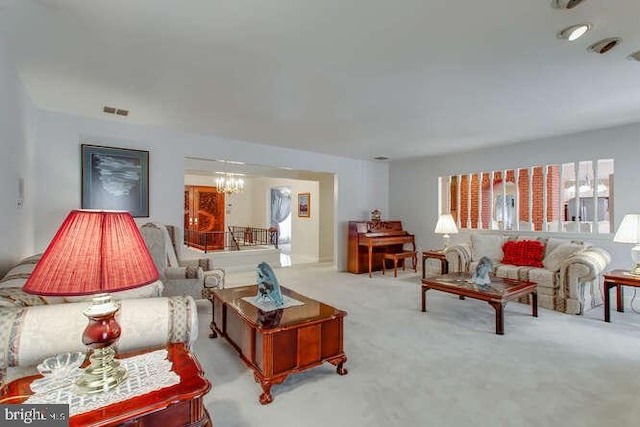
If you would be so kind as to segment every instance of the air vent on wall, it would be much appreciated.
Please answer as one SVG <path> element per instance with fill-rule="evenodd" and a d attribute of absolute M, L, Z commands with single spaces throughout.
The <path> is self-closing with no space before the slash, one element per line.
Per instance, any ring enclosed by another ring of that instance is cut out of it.
<path fill-rule="evenodd" d="M 563 9 L 572 9 L 580 4 L 585 0 L 552 0 L 552 5 L 554 8 Z"/>
<path fill-rule="evenodd" d="M 612 38 L 607 38 L 594 43 L 587 48 L 587 50 L 600 54 L 604 54 L 608 52 L 617 46 L 622 43 L 622 39 L 618 37 L 610 37 Z"/>
<path fill-rule="evenodd" d="M 104 106 L 103 108 L 103 112 L 109 114 L 113 114 L 126 117 L 129 113 L 129 110 L 122 109 L 109 106 Z"/>

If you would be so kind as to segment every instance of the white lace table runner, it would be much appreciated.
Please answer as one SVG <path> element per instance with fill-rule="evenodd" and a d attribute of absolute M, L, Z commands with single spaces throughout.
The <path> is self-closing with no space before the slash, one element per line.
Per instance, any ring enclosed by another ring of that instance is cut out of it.
<path fill-rule="evenodd" d="M 128 372 L 127 380 L 115 388 L 107 392 L 87 395 L 77 394 L 74 385 L 83 370 L 78 369 L 73 374 L 60 379 L 47 377 L 33 381 L 30 387 L 35 394 L 28 398 L 24 403 L 29 404 L 69 404 L 70 416 L 90 411 L 180 383 L 180 377 L 171 370 L 173 363 L 166 359 L 168 353 L 166 349 L 156 351 L 119 360 Z"/>
<path fill-rule="evenodd" d="M 283 294 L 283 306 L 277 307 L 273 301 L 260 299 L 258 296 L 245 297 L 241 298 L 246 301 L 255 306 L 261 310 L 267 312 L 294 306 L 304 305 L 304 303 L 300 301 L 287 296 Z"/>

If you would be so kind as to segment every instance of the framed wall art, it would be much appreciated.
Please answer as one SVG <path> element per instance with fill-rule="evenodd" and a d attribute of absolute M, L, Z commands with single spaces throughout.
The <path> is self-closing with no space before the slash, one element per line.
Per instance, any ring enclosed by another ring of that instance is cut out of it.
<path fill-rule="evenodd" d="M 298 217 L 302 217 L 309 218 L 310 216 L 310 193 L 298 193 Z"/>
<path fill-rule="evenodd" d="M 81 204 L 83 209 L 118 210 L 125 210 L 130 212 L 133 217 L 149 217 L 149 152 L 147 151 L 82 144 L 81 149 L 82 173 L 82 199 Z"/>

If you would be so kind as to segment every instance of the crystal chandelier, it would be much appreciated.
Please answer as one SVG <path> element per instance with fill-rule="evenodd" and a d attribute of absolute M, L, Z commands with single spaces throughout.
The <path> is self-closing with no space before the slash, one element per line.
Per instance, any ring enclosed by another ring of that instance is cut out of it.
<path fill-rule="evenodd" d="M 225 174 L 224 177 L 219 177 L 215 179 L 217 191 L 221 193 L 232 194 L 236 194 L 242 192 L 244 189 L 244 181 L 242 178 L 238 177 L 233 174 Z"/>

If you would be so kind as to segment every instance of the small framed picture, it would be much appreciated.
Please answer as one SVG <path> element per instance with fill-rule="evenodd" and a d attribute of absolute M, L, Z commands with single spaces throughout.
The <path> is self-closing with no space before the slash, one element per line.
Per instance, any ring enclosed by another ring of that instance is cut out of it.
<path fill-rule="evenodd" d="M 145 151 L 81 144 L 82 175 L 82 192 L 81 205 L 82 209 L 123 210 L 127 211 L 134 217 L 149 217 L 149 152 Z"/>
<path fill-rule="evenodd" d="M 310 193 L 298 193 L 298 217 L 309 218 L 310 216 Z"/>

